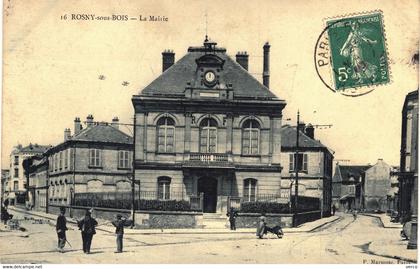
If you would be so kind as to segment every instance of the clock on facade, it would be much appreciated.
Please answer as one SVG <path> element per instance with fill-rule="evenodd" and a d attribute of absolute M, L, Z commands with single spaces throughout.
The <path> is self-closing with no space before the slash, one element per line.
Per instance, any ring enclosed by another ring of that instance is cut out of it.
<path fill-rule="evenodd" d="M 212 71 L 207 71 L 204 75 L 205 82 L 208 84 L 214 84 L 214 83 L 216 80 L 216 76 L 214 72 Z"/>

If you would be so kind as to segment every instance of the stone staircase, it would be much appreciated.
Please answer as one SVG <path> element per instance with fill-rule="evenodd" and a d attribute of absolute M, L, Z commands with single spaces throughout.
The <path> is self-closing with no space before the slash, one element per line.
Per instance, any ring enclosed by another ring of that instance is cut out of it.
<path fill-rule="evenodd" d="M 229 223 L 227 218 L 224 214 L 220 213 L 203 213 L 203 228 L 208 229 L 225 229 L 229 228 Z"/>

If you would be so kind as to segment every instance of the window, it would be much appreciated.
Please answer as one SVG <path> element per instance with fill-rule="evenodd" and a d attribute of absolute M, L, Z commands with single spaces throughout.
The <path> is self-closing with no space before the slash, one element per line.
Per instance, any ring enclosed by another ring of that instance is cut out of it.
<path fill-rule="evenodd" d="M 71 167 L 71 163 L 72 155 L 71 157 L 72 150 L 70 149 L 67 150 L 67 156 L 68 154 L 67 159 L 67 166 L 70 167 Z"/>
<path fill-rule="evenodd" d="M 64 169 L 66 169 L 68 168 L 68 151 L 70 150 L 66 149 L 63 153 L 64 157 L 63 155 Z"/>
<path fill-rule="evenodd" d="M 260 130 L 260 126 L 258 122 L 254 120 L 248 120 L 244 122 L 242 132 L 242 151 L 244 155 L 255 155 L 259 154 L 259 150 Z"/>
<path fill-rule="evenodd" d="M 18 181 L 14 181 L 13 186 L 13 190 L 17 191 L 18 189 Z"/>
<path fill-rule="evenodd" d="M 171 179 L 168 177 L 159 177 L 158 180 L 158 199 L 165 200 L 169 200 L 170 198 L 170 185 Z"/>
<path fill-rule="evenodd" d="M 51 155 L 48 159 L 49 163 L 49 171 L 52 172 L 53 170 L 53 163 Z"/>
<path fill-rule="evenodd" d="M 63 166 L 63 154 L 62 150 L 59 154 L 59 170 L 62 170 Z"/>
<path fill-rule="evenodd" d="M 57 161 L 58 157 L 57 159 L 58 155 L 56 154 L 54 154 L 54 171 L 57 171 L 58 169 L 58 163 Z"/>
<path fill-rule="evenodd" d="M 18 178 L 19 176 L 19 170 L 20 169 L 16 168 L 14 170 L 14 178 Z"/>
<path fill-rule="evenodd" d="M 19 165 L 19 156 L 14 156 L 14 165 Z"/>
<path fill-rule="evenodd" d="M 257 180 L 255 179 L 245 179 L 244 182 L 244 189 L 243 193 L 244 201 L 248 202 L 255 201 L 256 201 L 256 192 Z"/>
<path fill-rule="evenodd" d="M 174 141 L 175 123 L 173 119 L 168 117 L 163 117 L 158 120 L 157 125 L 158 131 L 157 129 L 158 137 L 158 152 L 165 153 L 170 153 L 174 152 Z"/>
<path fill-rule="evenodd" d="M 299 172 L 307 172 L 308 170 L 308 158 L 307 154 L 299 153 L 297 156 L 297 167 Z M 289 171 L 296 171 L 295 163 L 296 157 L 296 153 L 292 154 L 289 154 Z"/>
<path fill-rule="evenodd" d="M 210 118 L 205 118 L 207 119 L 202 120 L 200 124 L 200 152 L 205 153 L 215 153 L 217 149 L 216 147 L 217 143 L 217 123 L 214 119 Z"/>
<path fill-rule="evenodd" d="M 91 166 L 100 167 L 101 165 L 101 150 L 99 149 L 90 149 L 89 152 L 89 165 Z"/>
<path fill-rule="evenodd" d="M 119 156 L 118 167 L 121 168 L 128 168 L 130 167 L 129 156 L 129 151 L 121 151 L 123 150 L 119 151 Z"/>

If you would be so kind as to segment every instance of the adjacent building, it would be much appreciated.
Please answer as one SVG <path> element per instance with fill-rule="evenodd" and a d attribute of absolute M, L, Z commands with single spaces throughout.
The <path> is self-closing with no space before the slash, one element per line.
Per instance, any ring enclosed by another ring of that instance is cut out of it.
<path fill-rule="evenodd" d="M 9 189 L 10 169 L 2 169 L 1 172 L 1 200 L 2 204 L 5 200 L 5 197 L 8 195 Z"/>
<path fill-rule="evenodd" d="M 187 54 L 175 63 L 175 54 L 169 50 L 162 53 L 162 74 L 132 98 L 135 114 L 135 179 L 140 181 L 141 190 L 156 194 L 157 199 L 173 199 L 179 197 L 186 199 L 203 193 L 203 212 L 226 212 L 230 199 L 239 198 L 243 201 L 255 201 L 263 195 L 281 195 L 281 127 L 282 111 L 286 103 L 271 92 L 269 86 L 269 52 L 270 46 L 267 42 L 263 47 L 264 59 L 263 82 L 262 84 L 248 72 L 248 53 L 238 53 L 235 60 L 228 56 L 225 49 L 206 39 L 203 46 L 188 48 Z"/>
<path fill-rule="evenodd" d="M 393 168 L 382 159 L 378 159 L 377 163 L 373 165 L 342 165 L 338 163 L 336 164 L 335 173 L 333 179 L 333 200 L 339 210 L 347 211 L 353 209 L 358 209 L 370 211 L 379 211 L 386 212 L 390 207 L 392 193 L 394 190 L 390 173 Z"/>
<path fill-rule="evenodd" d="M 365 172 L 372 166 L 368 165 L 343 165 L 336 163 L 335 170 L 332 185 L 333 185 L 332 198 L 333 202 L 338 210 L 343 211 L 348 211 L 354 209 L 359 209 L 363 208 L 364 204 L 363 192 L 363 188 L 365 180 Z"/>
<path fill-rule="evenodd" d="M 281 158 L 282 174 L 281 172 L 283 197 L 289 197 L 291 193 L 294 196 L 295 190 L 296 169 L 298 169 L 298 189 L 299 195 L 319 198 L 322 212 L 325 217 L 331 213 L 332 197 L 332 177 L 333 155 L 330 149 L 319 141 L 315 139 L 314 132 L 314 127 L 310 124 L 306 125 L 302 123 L 298 126 L 299 132 L 299 152 L 296 159 L 296 147 L 297 131 L 296 127 L 285 125 L 281 127 Z"/>
<path fill-rule="evenodd" d="M 111 124 L 104 122 L 94 122 L 93 116 L 89 115 L 86 119 L 86 125 L 84 129 L 79 117 L 74 119 L 74 132 L 72 136 L 69 128 L 65 129 L 64 134 L 64 141 L 48 150 L 45 155 L 36 166 L 42 171 L 42 175 L 37 177 L 39 183 L 43 188 L 44 174 L 47 175 L 48 188 L 48 194 L 43 194 L 43 196 L 48 196 L 48 203 L 52 205 L 69 205 L 75 194 L 90 192 L 106 192 L 127 191 L 131 190 L 132 160 L 133 138 L 120 130 L 118 118 L 114 118 Z M 43 163 L 48 163 L 48 170 L 44 170 Z M 37 186 L 34 179 L 35 188 Z"/>
<path fill-rule="evenodd" d="M 391 166 L 382 160 L 384 159 L 378 159 L 377 163 L 369 168 L 365 172 L 365 177 L 363 189 L 364 209 L 371 211 L 378 211 L 386 212 L 388 209 L 388 195 L 391 189 L 391 178 L 390 174 L 391 170 Z"/>
<path fill-rule="evenodd" d="M 29 204 L 32 209 L 39 211 L 47 212 L 48 208 L 48 164 L 49 166 L 47 154 L 44 153 L 33 156 L 27 159 L 30 163 L 30 167 L 28 172 L 29 178 L 29 184 L 28 188 L 29 196 Z"/>
<path fill-rule="evenodd" d="M 48 146 L 35 144 L 30 144 L 24 148 L 19 143 L 12 151 L 10 155 L 10 177 L 7 183 L 8 187 L 6 200 L 8 199 L 10 205 L 25 204 L 25 197 L 27 189 L 27 181 L 22 164 L 25 159 L 38 154 L 41 154 L 48 150 L 51 146 L 49 144 Z"/>
<path fill-rule="evenodd" d="M 412 219 L 412 236 L 410 237 L 409 248 L 417 248 L 417 225 L 418 203 L 418 119 L 419 108 L 418 97 L 418 90 L 409 93 L 406 97 L 403 105 L 402 114 L 402 130 L 401 139 L 400 162 L 400 172 L 398 173 L 399 189 L 399 210 L 398 215 L 402 223 Z"/>

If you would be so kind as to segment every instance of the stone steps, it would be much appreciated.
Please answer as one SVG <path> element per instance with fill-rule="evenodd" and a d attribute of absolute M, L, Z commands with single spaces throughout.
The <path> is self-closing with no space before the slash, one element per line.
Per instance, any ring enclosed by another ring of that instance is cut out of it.
<path fill-rule="evenodd" d="M 229 227 L 228 221 L 226 216 L 224 214 L 216 213 L 204 213 L 203 216 L 203 224 L 204 228 L 209 229 L 225 229 Z"/>

